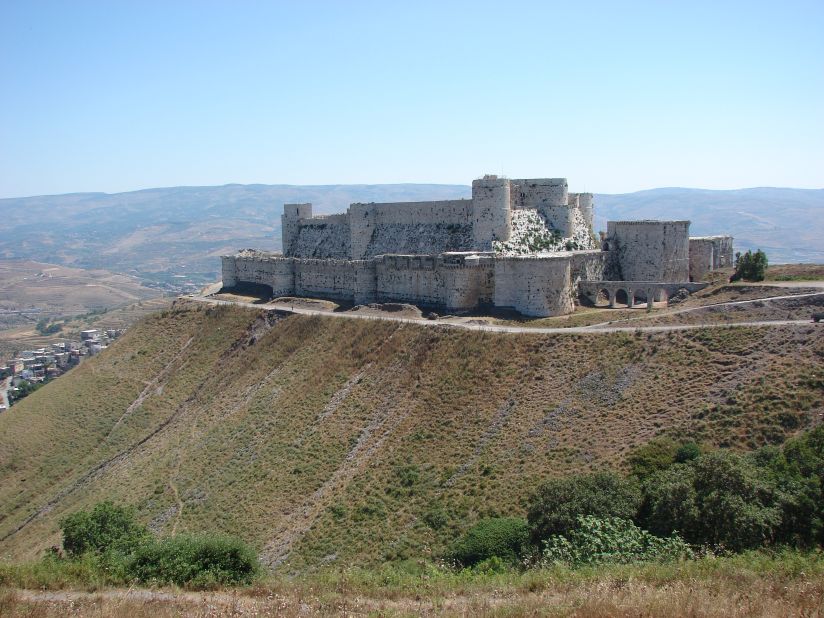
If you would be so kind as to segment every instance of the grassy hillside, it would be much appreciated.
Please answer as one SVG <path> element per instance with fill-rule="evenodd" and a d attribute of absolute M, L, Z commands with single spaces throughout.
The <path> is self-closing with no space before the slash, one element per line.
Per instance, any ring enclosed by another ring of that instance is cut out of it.
<path fill-rule="evenodd" d="M 525 498 L 541 477 L 606 466 L 621 466 L 629 450 L 665 432 L 726 446 L 746 448 L 777 441 L 822 417 L 824 410 L 824 337 L 820 328 L 721 329 L 656 335 L 500 335 L 386 322 L 298 316 L 282 317 L 236 308 L 181 305 L 141 321 L 111 348 L 28 397 L 0 419 L 0 558 L 29 557 L 59 541 L 57 523 L 64 514 L 106 498 L 135 505 L 142 520 L 161 533 L 218 529 L 245 538 L 257 547 L 266 563 L 291 571 L 323 564 L 372 563 L 440 552 L 457 533 L 483 515 L 522 512 Z"/>

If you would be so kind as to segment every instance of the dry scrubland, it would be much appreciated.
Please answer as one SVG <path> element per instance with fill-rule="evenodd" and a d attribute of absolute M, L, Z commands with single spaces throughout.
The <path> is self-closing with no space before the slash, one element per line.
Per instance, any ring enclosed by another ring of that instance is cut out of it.
<path fill-rule="evenodd" d="M 824 280 L 824 264 L 776 264 L 770 266 L 766 273 L 766 281 L 820 281 Z"/>
<path fill-rule="evenodd" d="M 35 306 L 43 309 L 44 314 L 67 315 L 86 312 L 90 309 L 117 306 L 151 298 L 159 295 L 157 291 L 143 286 L 135 278 L 102 270 L 88 270 L 28 261 L 10 261 L 0 260 L 0 309 L 12 310 L 29 308 Z"/>
<path fill-rule="evenodd" d="M 258 548 L 264 561 L 285 573 L 438 555 L 452 539 L 481 516 L 523 512 L 524 503 L 540 478 L 624 464 L 627 453 L 660 433 L 746 449 L 773 442 L 822 419 L 824 332 L 817 326 L 721 329 L 652 335 L 500 335 L 395 323 L 302 316 L 281 317 L 239 308 L 181 305 L 141 321 L 110 349 L 28 397 L 0 420 L 0 557 L 17 560 L 31 558 L 59 540 L 57 521 L 65 514 L 107 498 L 137 507 L 140 518 L 158 532 L 219 531 L 240 536 Z"/>
<path fill-rule="evenodd" d="M 738 617 L 821 616 L 824 611 L 824 560 L 790 554 L 773 557 L 751 554 L 719 560 L 709 559 L 677 565 L 653 565 L 600 567 L 572 572 L 563 569 L 500 574 L 402 575 L 360 571 L 318 575 L 295 579 L 269 579 L 256 587 L 232 592 L 197 593 L 174 590 L 102 590 L 94 592 L 0 590 L 0 615 L 31 618 L 73 616 L 123 616 L 147 618 L 181 616 L 343 616 L 362 615 L 385 616 L 544 616 L 613 617 L 663 616 L 680 617 Z"/>
<path fill-rule="evenodd" d="M 0 260 L 0 359 L 10 358 L 22 350 L 42 347 L 67 338 L 79 339 L 79 332 L 86 328 L 124 328 L 143 316 L 169 305 L 172 299 L 160 298 L 157 290 L 145 287 L 132 277 L 101 270 L 86 270 L 28 261 Z M 66 321 L 61 332 L 45 336 L 37 331 L 36 324 L 40 319 Z M 34 307 L 40 312 L 31 312 Z"/>

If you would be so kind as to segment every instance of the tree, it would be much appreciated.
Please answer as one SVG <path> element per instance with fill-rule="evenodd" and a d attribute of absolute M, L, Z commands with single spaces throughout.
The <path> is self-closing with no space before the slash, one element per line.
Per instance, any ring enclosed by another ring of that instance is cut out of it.
<path fill-rule="evenodd" d="M 759 249 L 753 254 L 750 249 L 744 254 L 736 253 L 735 272 L 731 278 L 731 281 L 745 280 L 746 281 L 764 281 L 766 270 L 768 266 L 768 260 L 766 254 Z"/>
<path fill-rule="evenodd" d="M 810 546 L 824 543 L 824 424 L 786 442 L 781 449 L 773 446 L 763 448 L 755 453 L 754 460 L 772 479 L 777 489 L 777 503 L 782 513 L 781 525 L 776 532 L 776 541 L 793 545 Z"/>
<path fill-rule="evenodd" d="M 685 464 L 677 464 L 649 478 L 644 486 L 644 501 L 641 511 L 641 522 L 654 534 L 665 536 L 677 531 L 688 541 L 697 544 L 721 545 L 736 551 L 758 547 L 772 540 L 781 523 L 782 516 L 777 488 L 772 480 L 750 460 L 740 455 L 724 451 L 716 451 L 700 456 Z"/>
<path fill-rule="evenodd" d="M 108 500 L 95 505 L 91 511 L 79 511 L 62 519 L 60 523 L 63 534 L 63 547 L 70 556 L 79 556 L 88 552 L 103 553 L 110 551 L 129 553 L 150 537 L 148 530 L 136 521 L 133 509 L 116 505 Z"/>
<path fill-rule="evenodd" d="M 635 519 L 641 500 L 640 490 L 636 482 L 625 479 L 612 471 L 550 480 L 538 488 L 528 512 L 528 521 L 531 527 L 530 538 L 534 544 L 540 546 L 542 542 L 554 535 L 562 535 L 576 527 L 578 516 L 590 515 L 600 518 L 617 517 L 629 520 Z"/>

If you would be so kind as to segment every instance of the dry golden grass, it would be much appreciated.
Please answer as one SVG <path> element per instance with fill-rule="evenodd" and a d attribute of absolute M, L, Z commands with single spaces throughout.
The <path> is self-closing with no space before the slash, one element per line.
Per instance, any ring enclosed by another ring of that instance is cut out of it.
<path fill-rule="evenodd" d="M 765 279 L 768 281 L 819 281 L 824 280 L 824 264 L 779 264 L 769 266 L 767 270 Z"/>
<path fill-rule="evenodd" d="M 191 593 L 179 591 L 122 590 L 93 593 L 63 592 L 32 592 L 0 589 L 0 615 L 12 617 L 47 618 L 70 615 L 85 616 L 162 618 L 176 616 L 220 617 L 259 616 L 451 616 L 516 617 L 549 616 L 586 618 L 621 617 L 724 618 L 804 616 L 811 617 L 824 615 L 824 579 L 820 575 L 786 580 L 765 575 L 753 577 L 741 574 L 731 577 L 678 579 L 671 581 L 648 582 L 642 579 L 604 576 L 586 580 L 551 584 L 532 591 L 517 586 L 440 592 L 436 594 L 365 594 L 333 589 L 320 589 L 297 585 L 237 592 Z"/>
<path fill-rule="evenodd" d="M 396 323 L 299 316 L 268 318 L 261 311 L 188 304 L 141 321 L 110 349 L 25 399 L 0 418 L 0 558 L 30 558 L 59 541 L 57 521 L 65 514 L 107 498 L 136 506 L 140 518 L 160 533 L 216 531 L 242 536 L 283 571 L 303 571 L 323 565 L 373 564 L 441 553 L 450 541 L 481 516 L 523 513 L 528 496 L 541 478 L 607 466 L 622 466 L 628 451 L 661 434 L 743 449 L 776 442 L 820 419 L 824 409 L 824 384 L 820 376 L 824 331 L 810 327 L 697 331 L 652 335 L 506 335 Z"/>

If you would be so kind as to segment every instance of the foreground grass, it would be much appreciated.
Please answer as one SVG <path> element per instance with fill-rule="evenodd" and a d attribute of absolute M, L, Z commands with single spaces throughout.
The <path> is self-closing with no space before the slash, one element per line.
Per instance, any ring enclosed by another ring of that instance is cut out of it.
<path fill-rule="evenodd" d="M 83 583 L 82 572 L 61 573 L 45 572 L 34 565 L 0 566 L 0 615 L 46 617 L 67 615 L 127 616 L 251 616 L 344 615 L 603 616 L 824 616 L 824 558 L 821 553 L 786 551 L 776 553 L 756 552 L 726 557 L 707 557 L 683 563 L 589 567 L 574 570 L 562 567 L 495 573 L 446 570 L 429 563 L 408 562 L 394 567 L 321 571 L 296 577 L 271 576 L 246 589 L 197 593 L 175 590 L 100 589 L 100 578 Z M 70 588 L 96 592 L 69 592 Z"/>

